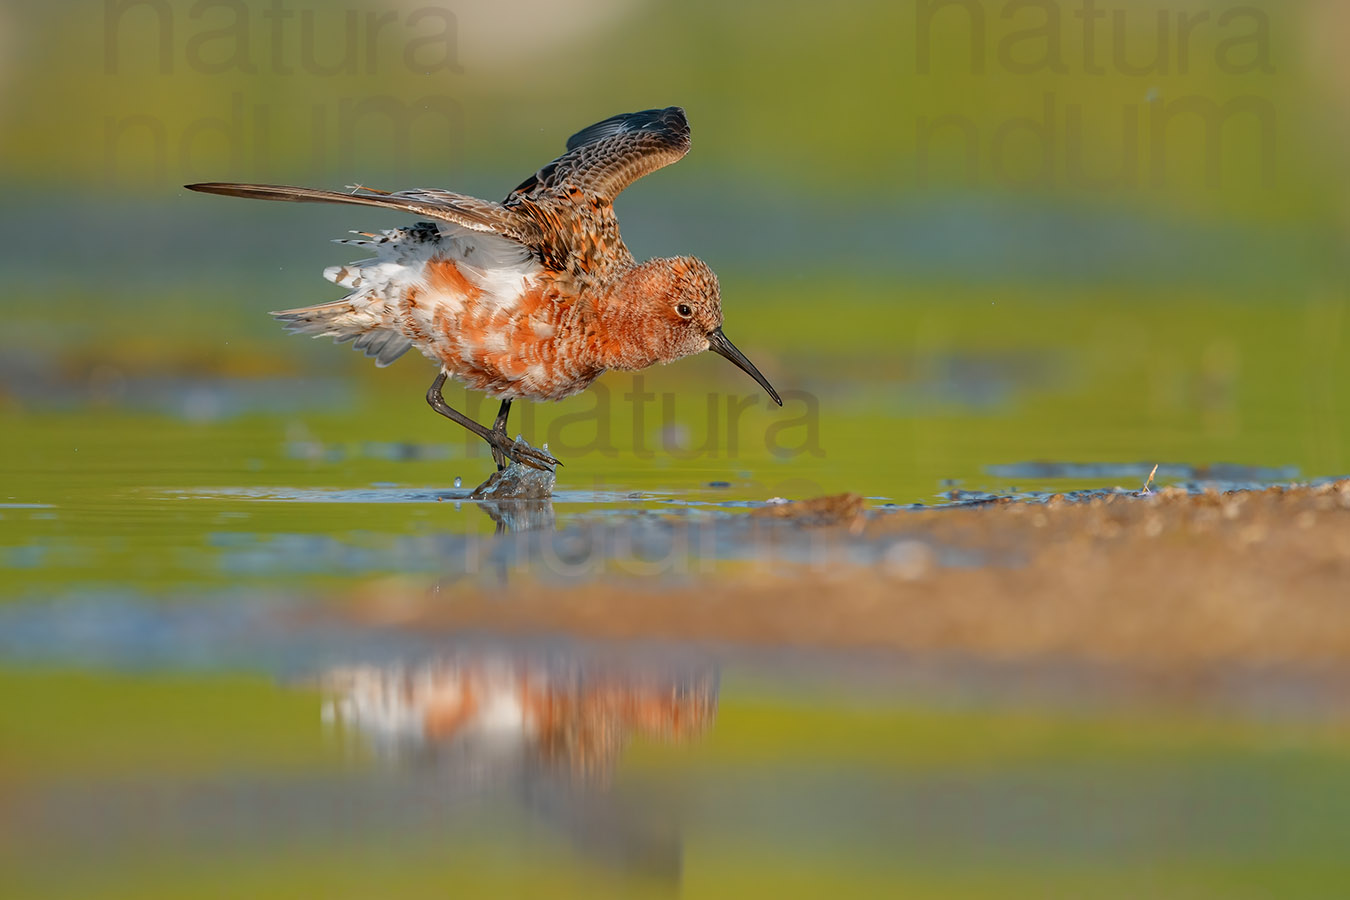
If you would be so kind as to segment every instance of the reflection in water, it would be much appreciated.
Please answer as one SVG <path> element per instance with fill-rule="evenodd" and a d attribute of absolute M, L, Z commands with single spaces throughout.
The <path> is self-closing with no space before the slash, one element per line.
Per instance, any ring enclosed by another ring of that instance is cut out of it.
<path fill-rule="evenodd" d="M 464 792 L 515 795 L 532 815 L 565 835 L 581 854 L 612 867 L 665 879 L 679 879 L 683 849 L 677 828 L 656 819 L 650 805 L 631 801 L 610 789 L 623 747 L 635 736 L 669 743 L 696 740 L 709 730 L 717 709 L 718 680 L 716 670 L 661 672 L 585 664 L 574 660 L 549 662 L 500 654 L 466 653 L 415 665 L 336 667 L 320 676 L 324 720 L 367 743 L 385 765 L 436 770 L 438 788 L 448 796 Z"/>
<path fill-rule="evenodd" d="M 496 534 L 515 533 L 543 529 L 552 529 L 555 525 L 555 515 L 552 500 L 506 500 L 502 501 L 486 500 L 479 501 L 478 506 L 496 523 Z"/>
<path fill-rule="evenodd" d="M 380 756 L 398 761 L 421 760 L 480 773 L 515 767 L 522 762 L 586 781 L 606 781 L 627 741 L 634 736 L 674 742 L 698 738 L 709 728 L 716 711 L 717 683 L 715 672 L 684 675 L 637 673 L 609 668 L 588 670 L 575 663 L 552 665 L 500 655 L 455 655 L 410 668 L 402 665 L 338 667 L 321 675 L 325 719 L 363 736 Z"/>

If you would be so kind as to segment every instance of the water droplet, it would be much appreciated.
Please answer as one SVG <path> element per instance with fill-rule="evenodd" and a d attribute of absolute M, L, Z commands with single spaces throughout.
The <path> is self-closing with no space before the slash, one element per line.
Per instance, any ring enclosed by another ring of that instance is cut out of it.
<path fill-rule="evenodd" d="M 456 488 L 462 488 L 462 478 L 458 476 L 454 478 L 453 486 Z"/>

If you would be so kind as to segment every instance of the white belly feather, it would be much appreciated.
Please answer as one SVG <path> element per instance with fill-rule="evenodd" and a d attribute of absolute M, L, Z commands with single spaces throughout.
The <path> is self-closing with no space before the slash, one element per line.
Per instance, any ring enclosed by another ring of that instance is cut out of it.
<path fill-rule="evenodd" d="M 373 249 L 375 256 L 346 265 L 329 267 L 324 272 L 325 278 L 351 291 L 344 297 L 333 302 L 272 313 L 290 332 L 333 337 L 339 342 L 353 340 L 353 347 L 374 358 L 378 367 L 390 364 L 416 343 L 434 360 L 431 343 L 417 337 L 434 335 L 436 318 L 462 313 L 467 291 L 445 281 L 428 277 L 428 264 L 440 259 L 452 261 L 473 293 L 475 303 L 510 312 L 542 269 L 523 245 L 497 235 L 471 231 L 451 224 L 423 222 L 411 227 L 364 235 L 363 239 L 342 239 L 336 242 Z M 410 297 L 418 298 L 415 304 L 404 302 Z"/>

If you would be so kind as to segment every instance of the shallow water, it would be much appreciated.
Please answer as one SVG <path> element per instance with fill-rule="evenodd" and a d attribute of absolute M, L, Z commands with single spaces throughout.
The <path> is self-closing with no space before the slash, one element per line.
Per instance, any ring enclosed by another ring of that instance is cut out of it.
<path fill-rule="evenodd" d="M 336 634 L 238 639 L 238 621 L 217 622 L 228 650 L 187 624 L 146 643 L 168 651 L 53 668 L 6 665 L 0 677 L 12 702 L 6 766 L 22 780 L 8 794 L 6 867 L 18 895 L 275 894 L 314 889 L 336 896 L 462 890 L 580 895 L 687 892 L 734 895 L 747 890 L 811 894 L 827 885 L 860 893 L 886 883 L 923 891 L 1038 896 L 1049 890 L 1126 896 L 1192 887 L 1226 894 L 1233 873 L 1254 872 L 1288 885 L 1329 864 L 1350 829 L 1350 807 L 1342 803 L 1346 737 L 1288 716 L 1289 704 L 1261 677 L 1264 704 L 1217 702 L 1162 711 L 1100 673 L 1053 669 L 1035 674 L 976 664 L 907 664 L 897 660 L 737 657 L 659 647 L 612 648 L 543 641 L 512 645 L 463 639 L 439 645 Z"/>
<path fill-rule="evenodd" d="M 873 515 L 906 515 L 906 508 L 1140 492 L 1155 464 L 1154 485 L 1239 489 L 1350 472 L 1350 419 L 1321 384 L 1346 377 L 1344 357 L 1316 349 L 1341 319 L 1315 304 L 1295 312 L 1239 307 L 1217 321 L 1202 298 L 1167 310 L 1208 330 L 1203 342 L 1146 327 L 1158 310 L 1104 299 L 1090 313 L 1049 300 L 1015 300 L 1016 310 L 936 296 L 883 311 L 901 345 L 844 346 L 758 313 L 753 296 L 737 314 L 767 326 L 741 343 L 790 399 L 776 414 L 724 362 L 696 359 L 634 379 L 611 375 L 595 397 L 532 410 L 512 427 L 564 459 L 551 503 L 486 505 L 467 499 L 491 460 L 425 408 L 420 360 L 375 373 L 328 345 L 299 345 L 249 325 L 208 373 L 60 343 L 40 357 L 15 353 L 4 371 L 0 507 L 0 682 L 11 703 L 2 728 L 7 870 L 20 895 L 520 893 L 790 894 L 904 888 L 947 895 L 1243 893 L 1249 872 L 1295 887 L 1312 872 L 1340 871 L 1350 806 L 1339 802 L 1349 744 L 1340 717 L 1341 684 L 1315 674 L 1224 668 L 1201 685 L 1151 681 L 1100 666 L 780 649 L 693 645 L 653 635 L 632 644 L 541 632 L 420 632 L 342 615 L 342 602 L 396 583 L 445 605 L 467 586 L 497 592 L 504 610 L 533 584 L 632 583 L 632 597 L 754 566 L 893 563 L 907 538 L 855 541 L 844 531 L 769 525 L 749 514 L 774 500 L 848 490 L 866 495 Z M 945 567 L 1017 566 L 1019 552 L 930 543 L 931 563 Z"/>

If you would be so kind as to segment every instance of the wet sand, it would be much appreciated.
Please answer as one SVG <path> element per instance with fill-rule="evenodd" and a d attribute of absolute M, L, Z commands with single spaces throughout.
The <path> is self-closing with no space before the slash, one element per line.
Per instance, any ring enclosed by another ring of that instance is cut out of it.
<path fill-rule="evenodd" d="M 1043 503 L 1003 500 L 959 508 L 892 511 L 870 509 L 854 494 L 765 507 L 752 514 L 770 524 L 762 539 L 771 543 L 791 530 L 809 529 L 832 548 L 823 561 L 798 561 L 766 553 L 770 561 L 734 563 L 693 579 L 644 579 L 621 577 L 571 586 L 523 575 L 495 588 L 457 583 L 436 592 L 392 583 L 369 589 L 342 605 L 357 620 L 434 632 L 467 630 L 806 648 L 873 648 L 927 656 L 948 654 L 1004 662 L 1068 661 L 1172 672 L 1229 664 L 1333 671 L 1350 666 L 1350 479 L 1311 486 L 1198 494 L 1170 487 L 1146 495 L 1114 494 L 1075 502 L 1058 496 Z M 857 546 L 881 547 L 868 562 L 850 563 L 848 549 Z"/>

